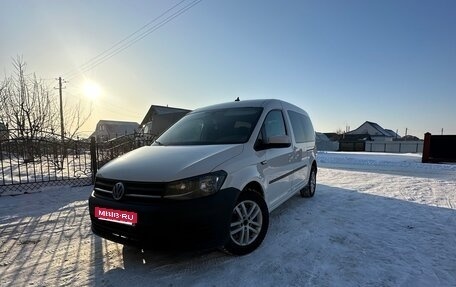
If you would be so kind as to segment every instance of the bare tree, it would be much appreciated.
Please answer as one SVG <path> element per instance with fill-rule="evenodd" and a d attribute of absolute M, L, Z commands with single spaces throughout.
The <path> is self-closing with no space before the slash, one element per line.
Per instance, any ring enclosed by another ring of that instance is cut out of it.
<path fill-rule="evenodd" d="M 6 104 L 6 98 L 5 94 L 7 94 L 4 92 L 6 88 L 6 82 L 0 82 L 0 123 L 4 124 L 3 113 L 3 109 Z"/>
<path fill-rule="evenodd" d="M 51 132 L 58 131 L 60 123 L 59 112 L 59 107 L 57 104 L 57 97 L 52 93 L 53 89 L 48 86 L 44 81 L 37 78 L 35 74 L 27 74 L 26 69 L 26 64 L 21 57 L 17 57 L 13 62 L 15 72 L 9 76 L 5 76 L 3 82 L 0 82 L 0 122 L 3 122 L 9 126 L 11 130 L 11 136 L 18 138 L 28 138 L 32 139 L 36 138 L 43 132 Z M 65 105 L 64 116 L 65 114 L 65 136 L 72 139 L 77 133 L 80 128 L 88 119 L 91 113 L 91 109 L 83 114 L 82 105 L 80 102 L 73 105 Z"/>
<path fill-rule="evenodd" d="M 87 121 L 90 118 L 92 110 L 92 105 L 87 109 L 83 109 L 86 108 L 80 98 L 77 102 L 72 105 L 65 103 L 64 109 L 64 113 L 65 133 L 66 137 L 72 139 L 76 137 L 80 129 Z M 87 112 L 82 112 L 85 110 Z"/>
<path fill-rule="evenodd" d="M 338 128 L 335 133 L 339 135 L 341 135 L 345 133 L 341 128 Z"/>
<path fill-rule="evenodd" d="M 15 73 L 10 76 L 6 76 L 2 84 L 1 95 L 1 105 L 0 116 L 4 122 L 6 122 L 12 130 L 10 134 L 15 137 L 19 137 L 36 138 L 41 131 L 46 130 L 53 130 L 55 123 L 54 103 L 47 86 L 40 80 L 38 80 L 35 74 L 26 74 L 26 63 L 19 57 L 13 60 L 13 65 L 15 69 Z"/>
<path fill-rule="evenodd" d="M 55 143 L 53 162 L 63 170 L 63 160 L 67 155 L 66 151 L 71 142 L 70 140 L 75 136 L 82 125 L 86 122 L 90 115 L 90 111 L 84 115 L 82 111 L 82 106 L 80 102 L 72 105 L 66 103 L 64 112 L 66 121 L 65 122 L 65 133 L 66 139 L 61 143 L 57 136 L 53 134 L 60 129 L 60 110 L 54 88 L 50 88 L 43 80 L 37 78 L 35 74 L 27 74 L 26 69 L 26 64 L 21 57 L 17 57 L 13 62 L 14 72 L 9 76 L 5 76 L 4 80 L 0 83 L 0 122 L 8 125 L 9 135 L 10 139 L 18 139 L 24 147 L 24 153 L 18 156 L 23 157 L 25 161 L 33 161 L 36 156 L 40 154 L 40 149 L 37 140 L 50 137 L 51 142 Z"/>

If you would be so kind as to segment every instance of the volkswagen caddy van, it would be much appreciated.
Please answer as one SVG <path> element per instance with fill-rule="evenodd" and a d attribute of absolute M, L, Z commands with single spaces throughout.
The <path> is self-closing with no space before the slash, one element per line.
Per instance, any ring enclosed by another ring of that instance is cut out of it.
<path fill-rule="evenodd" d="M 101 237 L 124 244 L 158 248 L 166 246 L 192 246 L 200 248 L 218 247 L 231 254 L 240 255 L 250 253 L 260 245 L 268 231 L 269 213 L 298 192 L 304 197 L 313 197 L 315 192 L 317 172 L 315 134 L 310 117 L 301 108 L 280 100 L 247 100 L 214 105 L 192 111 L 172 126 L 151 145 L 134 150 L 108 163 L 99 170 L 96 176 L 94 189 L 89 199 L 89 208 L 93 232 Z"/>

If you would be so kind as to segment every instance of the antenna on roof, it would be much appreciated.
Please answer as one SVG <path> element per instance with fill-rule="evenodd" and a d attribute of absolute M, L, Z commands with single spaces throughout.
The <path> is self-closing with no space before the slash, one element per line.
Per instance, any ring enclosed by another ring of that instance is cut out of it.
<path fill-rule="evenodd" d="M 238 97 L 234 100 L 238 102 L 239 101 L 240 101 L 239 97 Z"/>

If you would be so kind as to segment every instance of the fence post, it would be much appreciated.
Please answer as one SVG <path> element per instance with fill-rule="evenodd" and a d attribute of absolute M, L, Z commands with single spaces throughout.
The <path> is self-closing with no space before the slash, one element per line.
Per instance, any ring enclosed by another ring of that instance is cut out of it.
<path fill-rule="evenodd" d="M 424 136 L 424 142 L 422 158 L 422 163 L 428 163 L 429 161 L 431 146 L 431 133 L 427 132 Z"/>
<path fill-rule="evenodd" d="M 95 138 L 93 137 L 91 137 L 90 146 L 91 163 L 92 179 L 92 184 L 94 184 L 95 180 L 95 176 L 97 172 L 97 166 L 98 168 L 97 162 L 96 149 L 96 145 Z"/>

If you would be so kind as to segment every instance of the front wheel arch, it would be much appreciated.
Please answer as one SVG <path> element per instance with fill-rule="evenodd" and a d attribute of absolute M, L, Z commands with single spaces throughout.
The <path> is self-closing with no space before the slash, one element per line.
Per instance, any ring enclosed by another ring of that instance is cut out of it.
<path fill-rule="evenodd" d="M 250 253 L 260 246 L 266 235 L 269 224 L 269 212 L 265 200 L 258 191 L 247 186 L 241 193 L 233 209 L 228 230 L 228 241 L 222 248 L 224 252 L 234 255 L 244 255 Z"/>

